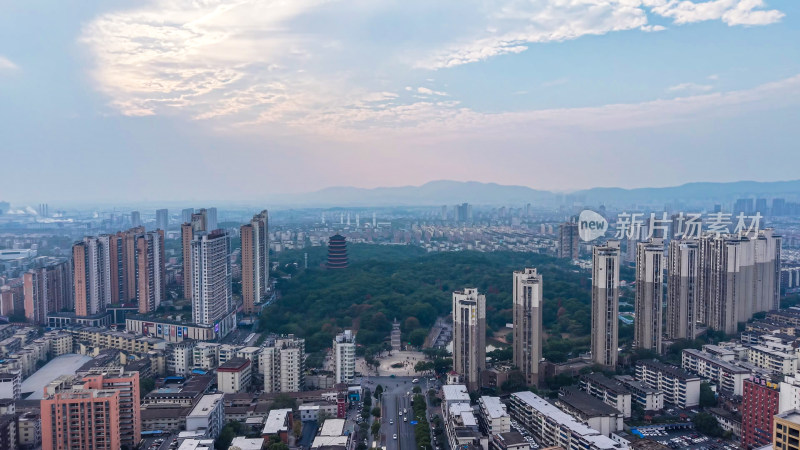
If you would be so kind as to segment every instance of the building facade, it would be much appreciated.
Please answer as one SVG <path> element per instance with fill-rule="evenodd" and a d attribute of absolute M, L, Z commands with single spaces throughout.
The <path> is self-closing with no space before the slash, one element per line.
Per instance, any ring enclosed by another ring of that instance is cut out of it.
<path fill-rule="evenodd" d="M 202 232 L 196 233 L 191 246 L 192 251 L 191 264 L 193 273 L 192 280 L 193 284 L 192 305 L 193 322 L 198 325 L 209 326 L 217 326 L 230 312 L 232 308 L 230 253 L 230 242 L 228 234 L 222 230 L 217 230 L 210 232 Z"/>
<path fill-rule="evenodd" d="M 577 222 L 566 222 L 559 225 L 559 236 L 558 257 L 561 258 L 578 259 L 580 246 L 579 231 L 579 227 Z"/>
<path fill-rule="evenodd" d="M 620 250 L 619 241 L 611 240 L 606 245 L 593 247 L 592 268 L 592 309 L 591 346 L 592 360 L 597 364 L 612 367 L 616 366 L 618 357 L 618 327 Z"/>
<path fill-rule="evenodd" d="M 636 272 L 634 338 L 634 347 L 651 350 L 661 354 L 662 332 L 663 278 L 664 247 L 662 238 L 653 238 L 648 241 L 637 243 L 636 254 Z"/>
<path fill-rule="evenodd" d="M 485 352 L 486 316 L 485 295 L 479 294 L 477 288 L 466 288 L 462 290 L 453 292 L 453 370 L 462 376 L 466 384 L 470 390 L 476 390 L 480 384 L 480 373 L 485 367 Z"/>
<path fill-rule="evenodd" d="M 699 248 L 696 240 L 673 240 L 669 242 L 668 265 L 666 335 L 669 339 L 694 339 L 698 320 L 699 285 L 698 281 L 699 271 Z"/>
<path fill-rule="evenodd" d="M 345 330 L 334 338 L 332 346 L 333 346 L 335 370 L 334 377 L 336 383 L 353 383 L 355 375 L 355 362 L 356 358 L 355 351 L 355 334 L 352 333 L 352 330 Z"/>
<path fill-rule="evenodd" d="M 746 449 L 761 447 L 771 443 L 773 426 L 773 417 L 779 413 L 780 385 L 771 381 L 754 376 L 743 382 L 743 395 L 741 411 L 742 415 L 742 428 L 741 439 L 742 447 Z"/>
<path fill-rule="evenodd" d="M 542 291 L 543 287 L 542 276 L 538 274 L 536 268 L 527 268 L 522 271 L 514 271 L 513 276 L 513 356 L 513 362 L 515 366 L 519 367 L 526 379 L 526 383 L 530 385 L 539 383 L 539 363 L 542 357 Z"/>

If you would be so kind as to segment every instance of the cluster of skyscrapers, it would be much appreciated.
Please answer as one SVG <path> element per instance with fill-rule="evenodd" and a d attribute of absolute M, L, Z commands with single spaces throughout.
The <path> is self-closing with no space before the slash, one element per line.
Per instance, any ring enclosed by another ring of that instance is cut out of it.
<path fill-rule="evenodd" d="M 769 229 L 739 235 L 706 233 L 698 239 L 677 239 L 670 241 L 665 257 L 664 238 L 654 238 L 628 245 L 635 245 L 635 314 L 634 347 L 662 352 L 662 337 L 669 339 L 694 339 L 698 324 L 729 334 L 736 333 L 739 324 L 750 320 L 755 313 L 779 308 L 781 238 Z M 592 263 L 592 338 L 591 350 L 594 363 L 610 366 L 617 365 L 618 335 L 620 243 L 614 239 L 593 248 Z M 666 334 L 663 329 L 664 284 L 666 280 Z"/>

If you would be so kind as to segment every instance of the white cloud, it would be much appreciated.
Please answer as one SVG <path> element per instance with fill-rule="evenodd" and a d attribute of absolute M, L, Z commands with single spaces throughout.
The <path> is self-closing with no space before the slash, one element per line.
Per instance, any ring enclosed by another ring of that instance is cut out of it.
<path fill-rule="evenodd" d="M 1 55 L 0 56 L 0 70 L 16 70 L 19 68 L 17 65 L 7 58 Z"/>
<path fill-rule="evenodd" d="M 663 31 L 667 28 L 661 25 L 643 25 L 640 29 L 645 32 L 654 32 Z"/>
<path fill-rule="evenodd" d="M 446 96 L 449 95 L 445 92 L 432 90 L 428 88 L 422 87 L 418 87 L 416 91 L 420 94 L 427 95 Z"/>
<path fill-rule="evenodd" d="M 702 2 L 697 2 L 686 0 L 643 0 L 643 4 L 656 14 L 673 19 L 675 23 L 681 24 L 713 20 L 721 20 L 730 26 L 741 25 L 765 25 L 778 22 L 785 14 L 777 10 L 763 10 L 766 3 L 762 0 L 714 0 Z"/>
<path fill-rule="evenodd" d="M 568 83 L 568 79 L 566 78 L 560 78 L 554 80 L 548 81 L 541 84 L 542 87 L 553 87 L 563 85 Z"/>
<path fill-rule="evenodd" d="M 712 90 L 713 86 L 709 85 L 705 85 L 689 82 L 685 82 L 687 83 L 682 83 L 668 87 L 667 90 L 671 92 L 706 92 Z"/>

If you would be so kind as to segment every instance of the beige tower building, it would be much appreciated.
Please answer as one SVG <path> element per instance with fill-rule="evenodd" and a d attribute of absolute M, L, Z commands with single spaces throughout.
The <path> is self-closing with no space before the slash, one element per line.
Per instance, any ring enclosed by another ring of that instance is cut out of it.
<path fill-rule="evenodd" d="M 615 240 L 610 240 L 605 245 L 593 247 L 592 286 L 592 303 L 591 350 L 593 361 L 598 364 L 613 367 L 617 365 L 618 351 L 618 326 L 619 290 L 620 242 Z"/>
<path fill-rule="evenodd" d="M 480 373 L 485 367 L 485 353 L 486 348 L 485 339 L 486 330 L 485 317 L 486 312 L 485 301 L 485 295 L 479 294 L 476 288 L 468 288 L 453 292 L 453 358 L 454 370 L 462 377 L 470 390 L 477 390 L 480 385 Z"/>
<path fill-rule="evenodd" d="M 266 210 L 254 216 L 250 223 L 244 225 L 240 227 L 241 241 L 242 275 L 242 294 L 245 313 L 251 314 L 256 312 L 255 305 L 261 301 L 268 289 L 269 277 L 269 259 L 268 214 Z"/>
<path fill-rule="evenodd" d="M 699 249 L 697 240 L 672 240 L 669 244 L 668 262 L 666 335 L 668 339 L 694 339 L 696 332 L 696 325 L 698 320 L 699 282 Z"/>
<path fill-rule="evenodd" d="M 527 268 L 522 271 L 514 271 L 513 276 L 513 362 L 515 366 L 519 367 L 525 377 L 527 384 L 534 385 L 539 383 L 539 365 L 542 355 L 542 276 L 538 274 L 536 268 Z"/>
<path fill-rule="evenodd" d="M 190 221 L 182 224 L 181 229 L 182 252 L 183 260 L 183 274 L 184 298 L 192 300 L 194 286 L 192 276 L 193 272 L 192 265 L 192 252 L 191 248 L 195 233 L 205 231 L 207 231 L 207 210 L 201 209 L 196 213 L 192 213 L 190 217 Z"/>
<path fill-rule="evenodd" d="M 636 254 L 636 277 L 634 343 L 634 347 L 651 350 L 660 353 L 663 332 L 662 325 L 664 247 L 662 238 L 653 238 L 648 241 L 637 243 Z"/>

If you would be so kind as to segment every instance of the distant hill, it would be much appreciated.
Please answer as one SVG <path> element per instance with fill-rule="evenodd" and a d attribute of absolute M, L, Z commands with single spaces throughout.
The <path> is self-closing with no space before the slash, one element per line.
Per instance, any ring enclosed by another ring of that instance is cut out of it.
<path fill-rule="evenodd" d="M 744 181 L 723 183 L 697 182 L 672 187 L 627 189 L 610 187 L 600 187 L 572 192 L 566 194 L 534 189 L 524 186 L 505 185 L 467 181 L 440 180 L 426 183 L 420 186 L 366 188 L 346 187 L 331 187 L 315 192 L 285 196 L 283 203 L 304 206 L 417 206 L 452 205 L 466 202 L 477 205 L 500 204 L 512 204 L 557 205 L 567 201 L 590 205 L 599 204 L 616 205 L 647 204 L 662 205 L 669 202 L 681 201 L 698 202 L 729 202 L 741 197 L 785 197 L 791 201 L 800 196 L 800 180 L 771 182 Z"/>

